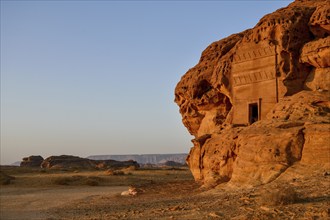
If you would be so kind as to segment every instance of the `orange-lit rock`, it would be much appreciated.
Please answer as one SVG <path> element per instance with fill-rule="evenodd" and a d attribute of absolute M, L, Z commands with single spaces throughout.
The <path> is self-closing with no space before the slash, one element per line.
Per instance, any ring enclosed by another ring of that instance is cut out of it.
<path fill-rule="evenodd" d="M 192 68 L 182 77 L 175 90 L 175 102 L 179 105 L 183 123 L 195 138 L 187 161 L 196 180 L 206 185 L 212 186 L 229 181 L 234 185 L 255 185 L 267 183 L 275 179 L 291 165 L 300 161 L 313 162 L 308 152 L 330 152 L 330 144 L 325 146 L 327 127 L 329 123 L 329 85 L 330 81 L 329 64 L 329 5 L 320 0 L 303 0 L 292 3 L 288 6 L 263 17 L 254 28 L 233 35 L 213 43 L 204 50 L 198 64 Z M 314 136 L 319 139 L 314 145 L 311 140 Z M 322 163 L 330 163 L 323 158 Z M 314 103 L 323 103 L 321 107 Z"/>

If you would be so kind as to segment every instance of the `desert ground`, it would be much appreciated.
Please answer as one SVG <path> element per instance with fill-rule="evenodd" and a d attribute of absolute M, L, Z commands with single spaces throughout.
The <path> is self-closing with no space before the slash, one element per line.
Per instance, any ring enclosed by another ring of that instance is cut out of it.
<path fill-rule="evenodd" d="M 90 171 L 68 170 L 49 170 L 1 166 L 0 216 L 2 220 L 9 219 L 106 219 L 330 219 L 330 172 L 324 168 L 295 165 L 276 180 L 267 185 L 243 189 L 230 187 L 224 184 L 212 189 L 203 188 L 195 182 L 188 168 L 183 168 L 135 169 L 126 169 L 114 176 L 112 172 L 98 170 Z M 128 190 L 128 186 L 134 186 L 138 193 L 134 196 L 122 196 L 121 192 Z M 15 178 L 8 181 L 8 175 Z"/>

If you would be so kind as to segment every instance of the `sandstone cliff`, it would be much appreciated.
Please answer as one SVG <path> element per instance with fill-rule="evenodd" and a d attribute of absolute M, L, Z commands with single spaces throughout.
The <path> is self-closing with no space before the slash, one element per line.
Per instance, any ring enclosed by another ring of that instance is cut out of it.
<path fill-rule="evenodd" d="M 175 102 L 179 105 L 183 123 L 195 138 L 190 152 L 187 161 L 196 180 L 206 185 L 213 186 L 227 181 L 232 185 L 242 185 L 251 186 L 267 183 L 275 179 L 289 167 L 295 163 L 315 164 L 330 167 L 330 103 L 329 98 L 330 76 L 330 1 L 318 0 L 300 0 L 292 3 L 288 6 L 263 17 L 254 28 L 242 32 L 213 43 L 204 50 L 198 64 L 192 68 L 182 77 L 175 90 Z"/>

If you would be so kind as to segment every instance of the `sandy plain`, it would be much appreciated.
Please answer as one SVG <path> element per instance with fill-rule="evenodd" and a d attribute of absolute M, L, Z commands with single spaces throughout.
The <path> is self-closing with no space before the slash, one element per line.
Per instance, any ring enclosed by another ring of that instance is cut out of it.
<path fill-rule="evenodd" d="M 154 169 L 124 170 L 124 175 L 110 175 L 105 171 L 58 170 L 54 171 L 47 170 L 6 167 L 1 167 L 1 172 L 16 178 L 6 185 L 1 185 L 0 196 L 0 219 L 46 219 L 50 220 L 61 219 L 172 219 L 320 219 L 330 219 L 330 173 L 322 167 L 311 167 L 296 165 L 272 183 L 262 186 L 250 188 L 231 188 L 225 185 L 213 189 L 207 189 L 202 187 L 195 182 L 188 168 L 172 168 Z M 135 186 L 139 192 L 136 196 L 120 196 L 121 192 L 127 190 L 129 186 Z"/>

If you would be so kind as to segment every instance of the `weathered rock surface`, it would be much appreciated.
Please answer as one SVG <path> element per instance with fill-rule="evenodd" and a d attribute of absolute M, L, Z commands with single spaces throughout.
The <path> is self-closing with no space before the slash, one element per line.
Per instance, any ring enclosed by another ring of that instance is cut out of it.
<path fill-rule="evenodd" d="M 186 159 L 196 180 L 206 185 L 212 186 L 229 181 L 231 185 L 241 185 L 250 186 L 264 184 L 274 180 L 289 167 L 296 163 L 319 164 L 330 167 L 330 120 L 330 96 L 329 92 L 330 78 L 330 28 L 329 24 L 330 10 L 330 1 L 318 0 L 300 0 L 263 17 L 254 28 L 230 36 L 222 40 L 213 43 L 204 50 L 198 64 L 192 68 L 182 77 L 175 90 L 175 102 L 179 105 L 183 123 L 195 138 L 192 142 L 194 146 Z"/>
<path fill-rule="evenodd" d="M 92 160 L 85 158 L 81 158 L 76 156 L 66 155 L 63 155 L 59 156 L 52 156 L 47 158 L 41 163 L 41 167 L 43 168 L 58 169 L 96 169 L 94 168 L 102 169 L 106 169 L 111 168 L 115 169 L 126 168 L 132 166 L 137 167 L 138 169 L 139 165 L 136 161 L 129 160 L 131 161 L 126 161 L 104 160 Z"/>
<path fill-rule="evenodd" d="M 42 162 L 44 161 L 42 160 L 44 160 L 42 156 L 31 156 L 23 158 L 20 164 L 21 167 L 40 167 Z"/>
<path fill-rule="evenodd" d="M 301 62 L 305 63 L 309 65 L 313 68 L 307 77 L 305 84 L 305 89 L 314 91 L 317 90 L 330 90 L 330 67 L 329 69 L 330 63 L 330 36 L 324 38 L 318 39 L 305 44 L 302 49 L 301 56 Z"/>
<path fill-rule="evenodd" d="M 316 8 L 316 9 L 312 15 L 312 16 L 309 23 L 310 29 L 314 36 L 321 38 L 328 36 L 329 36 L 330 32 L 330 25 L 329 16 L 330 12 L 329 8 L 330 8 L 328 0 L 324 0 L 326 1 L 320 1 Z"/>
<path fill-rule="evenodd" d="M 326 168 L 330 168 L 330 100 L 328 92 L 313 92 L 303 91 L 289 97 L 286 97 L 279 103 L 274 108 L 267 116 L 267 118 L 243 129 L 238 138 L 239 153 L 233 166 L 233 174 L 230 183 L 236 185 L 246 185 L 251 186 L 269 183 L 275 179 L 288 168 L 299 161 L 306 164 L 313 165 L 317 164 Z"/>
<path fill-rule="evenodd" d="M 301 61 L 306 63 L 317 68 L 325 68 L 329 66 L 330 66 L 330 58 L 329 60 L 330 54 L 330 36 L 328 36 L 328 37 L 309 42 L 304 45 L 302 49 L 301 56 Z"/>
<path fill-rule="evenodd" d="M 284 98 L 281 102 L 274 106 L 273 110 L 268 114 L 266 119 L 257 122 L 247 127 L 236 127 L 228 126 L 219 132 L 192 140 L 195 146 L 192 148 L 187 160 L 195 179 L 208 186 L 214 186 L 221 183 L 230 181 L 230 185 L 243 186 L 251 186 L 264 184 L 270 182 L 275 179 L 290 166 L 299 161 L 306 164 L 318 164 L 330 168 L 330 106 L 329 93 L 325 92 L 316 92 L 302 91 L 292 96 Z"/>

